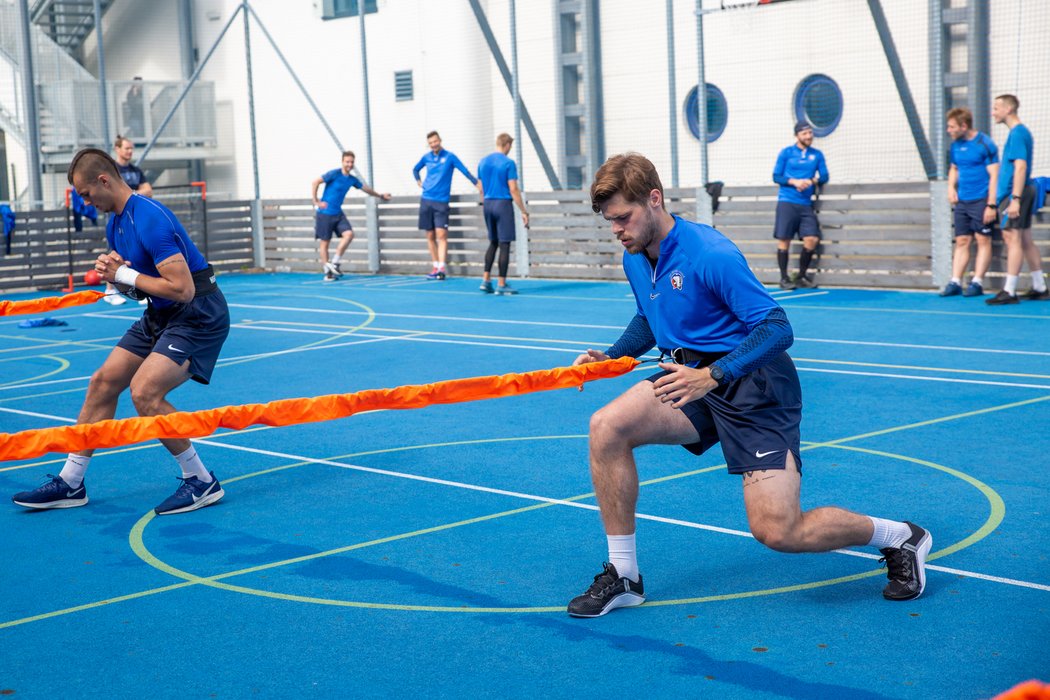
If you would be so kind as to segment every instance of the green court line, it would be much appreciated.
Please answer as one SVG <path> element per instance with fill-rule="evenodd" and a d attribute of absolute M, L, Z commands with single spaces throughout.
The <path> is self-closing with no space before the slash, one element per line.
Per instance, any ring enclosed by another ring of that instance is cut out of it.
<path fill-rule="evenodd" d="M 70 365 L 69 361 L 54 355 L 42 355 L 36 357 L 56 361 L 60 367 L 39 375 L 1 384 L 0 387 L 7 387 L 34 381 L 57 374 L 66 370 Z"/>

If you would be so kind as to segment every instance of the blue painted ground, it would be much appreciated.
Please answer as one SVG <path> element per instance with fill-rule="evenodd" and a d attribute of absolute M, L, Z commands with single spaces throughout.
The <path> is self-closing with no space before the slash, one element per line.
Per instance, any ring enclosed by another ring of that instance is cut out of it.
<path fill-rule="evenodd" d="M 150 510 L 175 489 L 178 469 L 156 442 L 98 452 L 88 473 L 88 507 L 36 513 L 0 506 L 3 558 L 0 609 L 0 693 L 18 698 L 126 698 L 584 696 L 754 698 L 984 698 L 1035 676 L 1050 681 L 1050 581 L 1048 431 L 1050 302 L 991 309 L 977 300 L 913 293 L 833 289 L 776 293 L 791 317 L 805 395 L 803 507 L 833 504 L 883 517 L 915 520 L 936 537 L 925 595 L 908 603 L 884 602 L 876 552 L 792 556 L 771 552 L 748 537 L 738 479 L 725 474 L 719 450 L 698 458 L 673 446 L 640 449 L 639 547 L 649 603 L 593 621 L 565 616 L 564 604 L 588 585 L 607 554 L 586 467 L 589 415 L 644 374 L 591 383 L 585 389 L 408 411 L 382 411 L 325 423 L 221 433 L 196 443 L 205 462 L 221 479 L 228 495 L 218 506 L 156 520 Z M 186 410 L 568 365 L 581 349 L 611 345 L 634 311 L 626 284 L 525 280 L 517 298 L 485 297 L 471 278 L 428 283 L 414 278 L 357 276 L 324 285 L 317 276 L 283 275 L 222 277 L 235 324 L 211 387 L 182 386 L 171 399 Z M 20 330 L 17 317 L 0 318 L 0 433 L 60 425 L 75 419 L 89 376 L 141 309 L 100 304 L 53 313 L 69 326 Z M 0 465 L 0 495 L 28 488 L 61 468 L 62 454 Z M 133 415 L 125 398 L 118 415 Z"/>

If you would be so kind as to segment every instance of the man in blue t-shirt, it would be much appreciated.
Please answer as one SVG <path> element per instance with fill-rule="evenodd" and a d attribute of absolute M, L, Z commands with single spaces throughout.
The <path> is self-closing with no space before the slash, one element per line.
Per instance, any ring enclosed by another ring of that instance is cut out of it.
<path fill-rule="evenodd" d="M 817 286 L 808 275 L 808 269 L 821 238 L 821 232 L 812 201 L 817 188 L 827 183 L 829 176 L 823 153 L 812 146 L 814 136 L 812 128 L 807 122 L 797 122 L 794 128 L 796 143 L 781 150 L 778 156 L 773 173 L 773 182 L 780 184 L 773 237 L 777 239 L 777 259 L 781 277 L 780 288 L 790 290 L 796 287 L 811 288 Z M 791 240 L 800 237 L 803 243 L 798 278 L 793 282 L 787 272 Z"/>
<path fill-rule="evenodd" d="M 996 194 L 1003 239 L 1007 249 L 1007 273 L 1003 288 L 996 296 L 985 301 L 990 305 L 1018 304 L 1017 288 L 1022 264 L 1027 260 L 1033 285 L 1022 298 L 1030 300 L 1050 300 L 1042 268 L 1041 255 L 1032 238 L 1031 223 L 1034 212 L 1035 189 L 1032 183 L 1031 173 L 1033 163 L 1034 141 L 1031 133 L 1018 117 L 1019 102 L 1015 95 L 1005 94 L 995 98 L 991 114 L 997 124 L 1005 124 L 1010 130 L 1004 147 Z"/>
<path fill-rule="evenodd" d="M 998 148 L 989 136 L 974 129 L 972 113 L 967 108 L 955 107 L 948 112 L 946 130 L 952 139 L 948 180 L 948 199 L 953 208 L 954 248 L 951 279 L 939 295 L 943 297 L 959 295 L 970 297 L 983 295 L 983 280 L 991 261 L 996 208 L 995 190 L 989 184 L 995 182 L 999 167 Z M 962 288 L 962 278 L 968 268 L 970 257 L 970 246 L 976 235 L 977 251 L 972 280 L 966 288 Z"/>
<path fill-rule="evenodd" d="M 131 140 L 119 134 L 114 141 L 114 157 L 121 177 L 133 191 L 140 195 L 147 197 L 153 197 L 153 189 L 144 172 L 132 163 L 133 145 Z M 107 303 L 113 305 L 121 305 L 126 303 L 126 298 L 118 292 L 112 284 L 107 283 L 105 287 L 105 295 L 102 299 Z"/>
<path fill-rule="evenodd" d="M 227 303 L 217 285 L 214 272 L 172 212 L 159 203 L 134 193 L 119 175 L 116 161 L 99 149 L 83 149 L 74 156 L 66 177 L 85 202 L 111 215 L 106 230 L 111 252 L 99 255 L 94 268 L 103 279 L 136 296 L 144 295 L 150 300 L 143 315 L 128 330 L 92 377 L 76 423 L 89 424 L 114 418 L 119 395 L 130 387 L 132 400 L 139 416 L 160 416 L 176 412 L 166 395 L 190 379 L 207 385 L 231 325 Z M 215 475 L 206 469 L 192 444 L 186 439 L 160 439 L 182 469 L 182 482 L 177 491 L 154 509 L 157 515 L 183 513 L 207 506 L 221 499 L 225 493 Z M 12 500 L 19 506 L 35 509 L 69 508 L 88 504 L 84 478 L 94 449 L 69 454 L 59 475 L 35 490 L 17 493 Z"/>
<path fill-rule="evenodd" d="M 484 202 L 484 216 L 490 244 L 486 252 L 482 284 L 479 289 L 485 293 L 495 293 L 499 295 L 513 295 L 518 293 L 507 284 L 506 278 L 509 266 L 509 256 L 510 244 L 516 236 L 512 201 L 516 203 L 522 215 L 523 225 L 528 229 L 529 219 L 518 183 L 517 165 L 507 156 L 514 140 L 508 133 L 500 133 L 497 138 L 497 150 L 481 160 L 477 169 Z M 497 250 L 499 250 L 498 285 L 494 290 L 491 282 L 491 271 Z"/>
<path fill-rule="evenodd" d="M 351 188 L 357 188 L 370 195 L 386 201 L 392 197 L 389 193 L 379 193 L 351 174 L 355 161 L 355 154 L 351 151 L 344 151 L 342 155 L 341 168 L 330 170 L 314 180 L 312 184 L 312 203 L 316 209 L 315 218 L 315 237 L 318 241 L 319 255 L 324 274 L 324 281 L 334 281 L 342 276 L 341 263 L 342 257 L 353 238 L 352 226 L 342 210 L 345 197 Z M 334 232 L 340 234 L 340 242 L 329 260 L 329 244 Z M 323 193 L 318 199 L 318 190 L 322 183 L 326 186 Z"/>
<path fill-rule="evenodd" d="M 413 177 L 422 190 L 418 222 L 418 227 L 426 232 L 428 248 L 432 259 L 433 269 L 426 277 L 431 280 L 445 280 L 446 274 L 447 240 L 452 178 L 455 170 L 459 170 L 482 194 L 481 184 L 454 154 L 443 149 L 441 139 L 437 131 L 432 131 L 426 135 L 430 151 L 422 157 L 413 168 Z M 425 180 L 420 180 L 420 172 L 426 168 Z"/>
<path fill-rule="evenodd" d="M 890 600 L 909 600 L 921 595 L 925 584 L 924 563 L 933 542 L 929 532 L 914 524 L 874 518 L 829 506 L 803 512 L 800 505 L 800 451 L 801 389 L 796 369 L 786 351 L 794 339 L 787 315 L 755 277 L 738 248 L 715 228 L 687 221 L 666 212 L 662 183 L 651 161 L 634 153 L 611 157 L 596 173 L 591 189 L 592 208 L 611 223 L 612 232 L 624 248 L 623 267 L 636 299 L 636 313 L 619 340 L 604 352 L 588 349 L 573 364 L 642 355 L 655 346 L 672 360 L 659 363 L 660 372 L 636 384 L 592 416 L 590 423 L 590 468 L 609 548 L 609 560 L 587 590 L 567 605 L 570 616 L 598 617 L 616 608 L 641 604 L 646 599 L 636 553 L 635 516 L 639 483 L 633 450 L 641 446 L 679 444 L 698 456 L 720 442 L 729 473 L 742 475 L 743 498 L 751 532 L 760 543 L 782 552 L 818 552 L 863 545 L 879 547 L 887 562 L 889 582 L 882 594 Z"/>

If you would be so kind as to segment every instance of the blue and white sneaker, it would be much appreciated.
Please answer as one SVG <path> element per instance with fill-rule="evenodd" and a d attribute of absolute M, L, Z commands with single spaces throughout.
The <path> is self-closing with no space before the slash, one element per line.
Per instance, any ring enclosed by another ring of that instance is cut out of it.
<path fill-rule="evenodd" d="M 215 503 L 224 496 L 224 491 L 212 471 L 212 482 L 204 483 L 196 475 L 187 478 L 179 477 L 182 483 L 175 493 L 154 509 L 157 515 L 175 514 L 192 511 Z"/>
<path fill-rule="evenodd" d="M 963 290 L 960 284 L 955 282 L 949 282 L 939 294 L 942 297 L 954 296 L 963 294 Z"/>
<path fill-rule="evenodd" d="M 983 296 L 984 294 L 982 285 L 979 283 L 971 281 L 970 283 L 962 293 L 962 296 L 967 297 Z"/>
<path fill-rule="evenodd" d="M 11 499 L 15 504 L 26 508 L 37 509 L 70 508 L 86 505 L 89 499 L 86 493 L 86 488 L 84 482 L 76 489 L 71 487 L 59 476 L 47 474 L 51 480 L 34 490 L 16 493 Z"/>

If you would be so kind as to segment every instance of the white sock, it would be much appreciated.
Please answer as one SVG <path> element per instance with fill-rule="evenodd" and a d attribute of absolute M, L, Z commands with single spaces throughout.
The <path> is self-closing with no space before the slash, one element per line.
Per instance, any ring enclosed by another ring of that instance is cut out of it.
<path fill-rule="evenodd" d="M 983 278 L 975 276 L 971 279 L 971 283 L 983 286 Z"/>
<path fill-rule="evenodd" d="M 1032 284 L 1032 288 L 1037 292 L 1044 292 L 1047 288 L 1045 281 L 1045 274 L 1040 270 L 1031 272 Z"/>
<path fill-rule="evenodd" d="M 443 262 L 439 262 L 435 263 L 436 266 L 439 271 L 444 271 L 446 266 L 447 265 Z"/>
<path fill-rule="evenodd" d="M 332 264 L 341 264 L 341 258 L 337 252 L 330 253 L 330 260 Z"/>
<path fill-rule="evenodd" d="M 80 487 L 83 482 L 85 475 L 92 457 L 82 456 L 74 453 L 70 453 L 59 475 L 70 487 L 75 489 Z"/>
<path fill-rule="evenodd" d="M 950 281 L 952 283 L 957 284 L 961 284 L 961 279 L 958 277 L 952 277 Z"/>
<path fill-rule="evenodd" d="M 213 479 L 207 470 L 196 452 L 195 448 L 191 446 L 189 449 L 180 454 L 174 455 L 182 470 L 183 478 L 189 478 L 195 476 L 204 483 L 211 483 Z"/>
<path fill-rule="evenodd" d="M 897 521 L 893 521 L 867 516 L 872 521 L 874 528 L 873 536 L 868 545 L 879 549 L 888 548 L 898 548 L 912 535 L 911 530 L 907 524 Z"/>
<path fill-rule="evenodd" d="M 609 560 L 615 567 L 619 575 L 627 578 L 634 582 L 639 580 L 639 571 L 636 552 L 635 534 L 620 536 L 607 536 L 609 552 Z"/>
<path fill-rule="evenodd" d="M 1016 291 L 1018 283 L 1019 277 L 1018 275 L 1006 275 L 1005 281 L 1003 289 L 1012 296 L 1016 296 Z"/>

